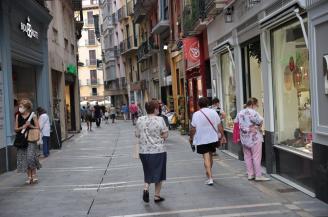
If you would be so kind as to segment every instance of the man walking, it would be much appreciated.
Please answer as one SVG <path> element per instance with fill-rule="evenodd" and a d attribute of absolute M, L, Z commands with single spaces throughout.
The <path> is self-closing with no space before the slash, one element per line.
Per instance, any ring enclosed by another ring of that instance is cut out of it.
<path fill-rule="evenodd" d="M 96 124 L 97 127 L 100 127 L 101 122 L 102 112 L 100 106 L 99 107 L 98 102 L 96 102 L 96 105 L 94 107 L 94 112 Z"/>
<path fill-rule="evenodd" d="M 121 110 L 121 114 L 122 112 L 125 122 L 128 118 L 128 115 L 129 111 L 128 106 L 125 104 L 123 104 Z"/>
<path fill-rule="evenodd" d="M 133 125 L 136 125 L 135 120 L 137 119 L 138 115 L 138 106 L 133 102 L 135 101 L 132 101 L 129 107 L 129 108 L 131 115 Z"/>

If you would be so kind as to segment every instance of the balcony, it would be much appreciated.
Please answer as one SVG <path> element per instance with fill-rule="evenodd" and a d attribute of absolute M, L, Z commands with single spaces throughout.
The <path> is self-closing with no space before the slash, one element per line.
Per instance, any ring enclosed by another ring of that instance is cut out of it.
<path fill-rule="evenodd" d="M 95 66 L 96 68 L 97 64 L 97 59 L 89 59 L 91 60 L 87 59 L 86 58 L 85 65 L 86 66 Z"/>
<path fill-rule="evenodd" d="M 117 58 L 121 55 L 120 54 L 119 47 L 115 46 L 114 49 L 114 57 Z"/>
<path fill-rule="evenodd" d="M 201 0 L 192 0 L 190 5 L 185 5 L 183 12 L 183 31 L 185 36 L 190 36 L 199 34 L 204 30 L 206 29 L 206 26 L 209 22 L 207 15 L 206 17 L 205 5 L 205 1 Z"/>
<path fill-rule="evenodd" d="M 84 45 L 87 46 L 96 46 L 96 41 L 94 40 L 87 40 L 86 38 Z"/>
<path fill-rule="evenodd" d="M 114 52 L 114 48 L 108 48 L 110 49 L 106 49 L 104 52 L 104 62 L 106 63 L 110 61 L 111 60 L 115 60 Z"/>
<path fill-rule="evenodd" d="M 127 2 L 127 15 L 129 16 L 133 16 L 134 12 L 134 7 L 133 0 L 129 0 L 131 1 Z"/>
<path fill-rule="evenodd" d="M 127 94 L 127 90 L 126 85 L 127 87 L 126 78 L 124 77 L 120 77 L 122 78 L 116 78 L 115 80 L 107 81 L 105 83 L 105 95 L 113 96 L 116 95 L 120 95 Z"/>
<path fill-rule="evenodd" d="M 117 12 L 118 20 L 121 21 L 122 21 L 122 20 L 127 18 L 127 15 L 126 6 L 124 6 L 120 8 Z"/>
<path fill-rule="evenodd" d="M 134 5 L 134 23 L 140 23 L 145 19 L 147 15 L 147 11 L 149 11 L 154 4 L 157 3 L 158 0 L 137 0 L 135 4 Z"/>
<path fill-rule="evenodd" d="M 133 51 L 136 51 L 137 49 L 137 41 L 135 37 L 129 36 L 131 37 L 129 37 L 122 42 L 120 44 L 120 51 L 122 55 L 127 54 Z"/>
<path fill-rule="evenodd" d="M 226 0 L 205 0 L 205 8 L 206 16 L 209 17 L 214 17 L 222 12 L 228 1 Z"/>
<path fill-rule="evenodd" d="M 139 48 L 138 48 L 137 52 L 138 62 L 141 62 L 147 59 L 159 51 L 159 47 L 154 41 L 152 38 L 149 38 L 147 41 L 143 42 Z"/>

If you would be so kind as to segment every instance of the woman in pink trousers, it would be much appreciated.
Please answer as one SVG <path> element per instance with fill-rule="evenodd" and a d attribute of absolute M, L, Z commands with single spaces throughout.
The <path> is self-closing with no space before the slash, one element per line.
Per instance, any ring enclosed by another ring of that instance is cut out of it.
<path fill-rule="evenodd" d="M 261 129 L 263 123 L 263 119 L 259 113 L 255 110 L 258 108 L 258 100 L 255 98 L 250 98 L 247 102 L 245 108 L 239 112 L 235 120 L 235 123 L 239 123 L 240 135 L 240 140 L 242 144 L 243 148 L 244 157 L 246 165 L 248 176 L 248 180 L 263 181 L 267 181 L 271 179 L 263 176 L 261 170 L 262 147 L 263 137 Z"/>

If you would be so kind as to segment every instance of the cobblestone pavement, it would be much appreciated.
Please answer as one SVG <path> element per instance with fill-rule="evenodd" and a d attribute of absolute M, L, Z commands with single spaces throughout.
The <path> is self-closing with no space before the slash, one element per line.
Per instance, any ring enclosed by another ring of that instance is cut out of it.
<path fill-rule="evenodd" d="M 163 186 L 162 196 L 167 200 L 161 204 L 155 204 L 151 201 L 148 205 L 142 202 L 143 175 L 140 160 L 133 159 L 133 147 L 136 142 L 134 135 L 134 130 L 130 122 L 121 121 L 115 124 L 103 125 L 92 132 L 83 131 L 64 144 L 62 150 L 53 150 L 49 158 L 42 160 L 43 167 L 39 172 L 39 184 L 31 185 L 24 185 L 25 175 L 11 172 L 0 175 L 0 217 L 55 217 L 68 216 L 72 217 L 87 216 L 97 217 L 126 216 L 132 217 L 143 216 L 196 216 L 219 217 L 252 216 L 328 216 L 328 205 L 314 198 L 308 196 L 276 180 L 263 183 L 249 182 L 246 177 L 244 163 L 221 152 L 215 159 L 214 169 L 215 183 L 212 187 L 204 185 L 205 177 L 202 160 L 200 156 L 191 152 L 186 138 L 179 135 L 178 131 L 171 131 L 168 141 L 168 162 L 167 175 L 168 179 Z M 155 190 L 152 185 L 151 194 Z"/>

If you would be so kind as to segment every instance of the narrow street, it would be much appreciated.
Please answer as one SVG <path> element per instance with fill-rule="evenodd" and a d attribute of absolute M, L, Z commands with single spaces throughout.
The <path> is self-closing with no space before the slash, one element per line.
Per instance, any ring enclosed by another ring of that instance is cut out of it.
<path fill-rule="evenodd" d="M 119 121 L 115 124 L 104 125 L 100 128 L 88 133 L 84 127 L 82 134 L 78 134 L 64 144 L 62 150 L 52 150 L 50 157 L 41 161 L 43 166 L 39 173 L 39 183 L 34 185 L 25 185 L 25 175 L 11 172 L 0 175 L 0 217 L 28 217 L 91 216 L 95 217 L 126 216 L 215 216 L 219 217 L 254 216 L 328 216 L 328 205 L 314 198 L 308 196 L 276 180 L 264 183 L 248 182 L 243 162 L 237 160 L 223 153 L 219 153 L 219 157 L 215 158 L 214 172 L 215 176 L 215 185 L 211 187 L 204 184 L 205 178 L 201 157 L 191 152 L 186 137 L 182 137 L 178 131 L 171 131 L 168 141 L 168 178 L 163 187 L 162 195 L 167 200 L 161 204 L 154 204 L 152 200 L 149 204 L 144 204 L 142 200 L 143 174 L 140 161 L 133 158 L 133 147 L 136 141 L 134 137 L 134 130 L 130 122 Z M 151 193 L 155 190 L 152 185 Z"/>

